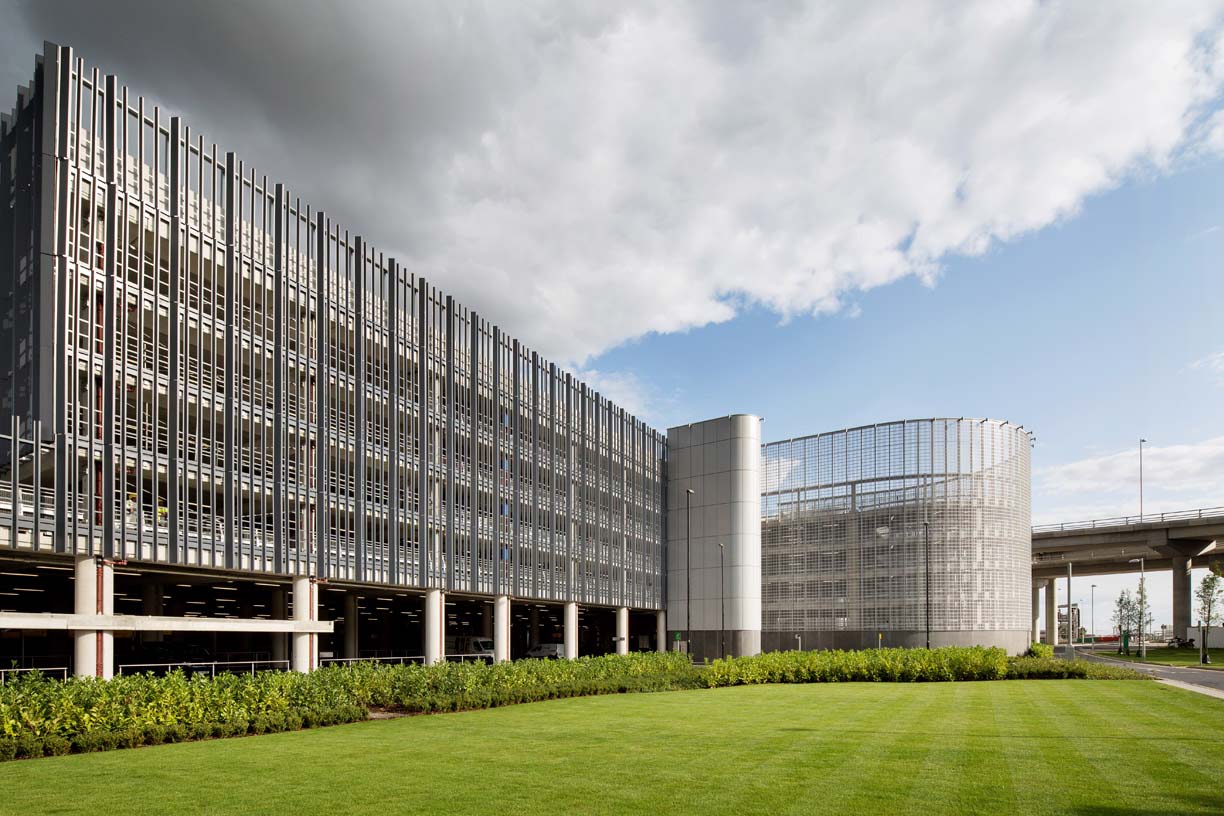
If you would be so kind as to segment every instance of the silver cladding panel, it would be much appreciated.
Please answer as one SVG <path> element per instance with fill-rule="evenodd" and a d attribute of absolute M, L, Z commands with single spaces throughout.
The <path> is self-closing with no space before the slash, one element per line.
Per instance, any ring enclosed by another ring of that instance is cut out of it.
<path fill-rule="evenodd" d="M 668 622 L 672 630 L 759 632 L 761 616 L 760 525 L 760 419 L 754 415 L 738 414 L 668 429 Z M 687 507 L 685 490 L 693 490 Z M 691 518 L 692 530 L 685 526 Z"/>
<path fill-rule="evenodd" d="M 369 583 L 657 609 L 663 605 L 664 437 L 251 167 L 64 49 L 48 43 L 31 87 L 0 127 L 4 152 L 0 180 L 20 193 L 0 214 L 0 296 L 21 315 L 2 339 L 26 351 L 0 373 L 7 386 L 0 458 L 23 461 L 4 485 L 0 547 L 82 553 L 195 567 L 320 576 Z"/>
<path fill-rule="evenodd" d="M 933 632 L 1008 632 L 1028 630 L 1030 597 L 1030 434 L 1005 421 L 970 419 L 925 419 L 884 423 L 767 444 L 762 447 L 762 528 L 763 632 L 847 633 L 845 638 L 821 638 L 837 645 L 856 645 L 856 632 L 874 644 L 877 636 L 891 632 L 922 633 L 926 619 L 925 522 L 929 522 L 931 628 Z"/>

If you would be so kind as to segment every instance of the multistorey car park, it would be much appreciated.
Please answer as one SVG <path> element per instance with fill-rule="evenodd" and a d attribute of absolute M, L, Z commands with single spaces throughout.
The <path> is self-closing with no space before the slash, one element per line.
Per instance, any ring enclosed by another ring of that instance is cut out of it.
<path fill-rule="evenodd" d="M 568 654 L 576 654 L 585 624 L 591 649 L 661 646 L 664 439 L 660 434 L 252 168 L 74 56 L 71 49 L 48 44 L 2 133 L 5 207 L 0 237 L 6 298 L 4 414 L 14 416 L 4 447 L 8 522 L 0 541 L 15 593 L 1 628 L 72 635 L 77 673 L 112 673 L 114 633 L 130 644 L 208 630 L 232 652 L 265 653 L 271 662 L 289 659 L 283 635 L 292 634 L 294 667 L 309 668 L 328 655 L 356 658 L 364 651 L 413 653 L 430 662 L 441 659 L 450 640 L 469 633 L 492 636 L 499 660 L 511 656 L 512 599 L 525 620 L 556 619 Z M 355 622 L 362 616 L 420 620 L 415 638 L 386 634 L 378 649 Z M 115 574 L 138 579 L 115 608 Z M 200 614 L 166 614 L 166 603 L 201 605 Z M 320 597 L 340 614 L 320 621 Z M 23 634 L 23 648 L 56 648 Z M 202 585 L 212 597 L 179 601 Z"/>
<path fill-rule="evenodd" d="M 1016 652 L 1029 643 L 1028 597 L 1030 586 L 1030 434 L 1022 426 L 991 419 L 936 418 L 880 423 L 767 444 L 762 453 L 762 640 L 765 648 L 869 648 L 881 646 L 999 645 Z"/>
<path fill-rule="evenodd" d="M 176 664 L 309 670 L 322 663 L 355 660 L 509 659 L 555 642 L 563 655 L 683 648 L 699 659 L 776 649 L 979 643 L 1022 649 L 1030 636 L 1029 433 L 995 420 L 927 419 L 878 424 L 761 445 L 761 418 L 744 413 L 673 427 L 663 436 L 310 205 L 59 46 L 49 44 L 0 129 L 0 294 L 0 416 L 13 418 L 0 432 L 0 660 L 100 676 Z"/>

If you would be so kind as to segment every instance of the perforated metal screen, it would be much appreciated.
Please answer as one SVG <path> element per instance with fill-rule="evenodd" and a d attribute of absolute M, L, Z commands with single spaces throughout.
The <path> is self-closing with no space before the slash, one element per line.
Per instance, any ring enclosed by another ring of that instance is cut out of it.
<path fill-rule="evenodd" d="M 878 424 L 767 444 L 762 447 L 762 524 L 763 632 L 861 632 L 917 631 L 925 628 L 928 566 L 932 631 L 1024 630 L 1028 625 L 1030 574 L 1030 436 L 1024 429 L 1006 422 L 970 419 L 924 419 Z"/>

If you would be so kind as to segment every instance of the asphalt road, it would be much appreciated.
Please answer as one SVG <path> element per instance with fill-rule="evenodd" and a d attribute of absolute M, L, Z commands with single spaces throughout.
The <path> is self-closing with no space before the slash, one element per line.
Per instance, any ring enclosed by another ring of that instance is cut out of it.
<path fill-rule="evenodd" d="M 1113 659 L 1081 650 L 1077 650 L 1077 659 L 1084 659 L 1124 666 L 1156 677 L 1209 687 L 1224 692 L 1224 670 L 1201 669 L 1181 667 L 1167 667 Z"/>

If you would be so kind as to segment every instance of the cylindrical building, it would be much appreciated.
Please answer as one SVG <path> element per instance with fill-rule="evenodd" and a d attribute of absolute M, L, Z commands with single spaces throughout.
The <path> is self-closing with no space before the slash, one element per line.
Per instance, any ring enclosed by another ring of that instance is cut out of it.
<path fill-rule="evenodd" d="M 1002 421 L 959 418 L 908 420 L 858 427 L 763 445 L 762 454 L 762 645 L 764 649 L 860 648 L 932 645 L 995 645 L 1022 652 L 1029 642 L 1030 536 L 1030 435 L 1021 427 Z"/>

